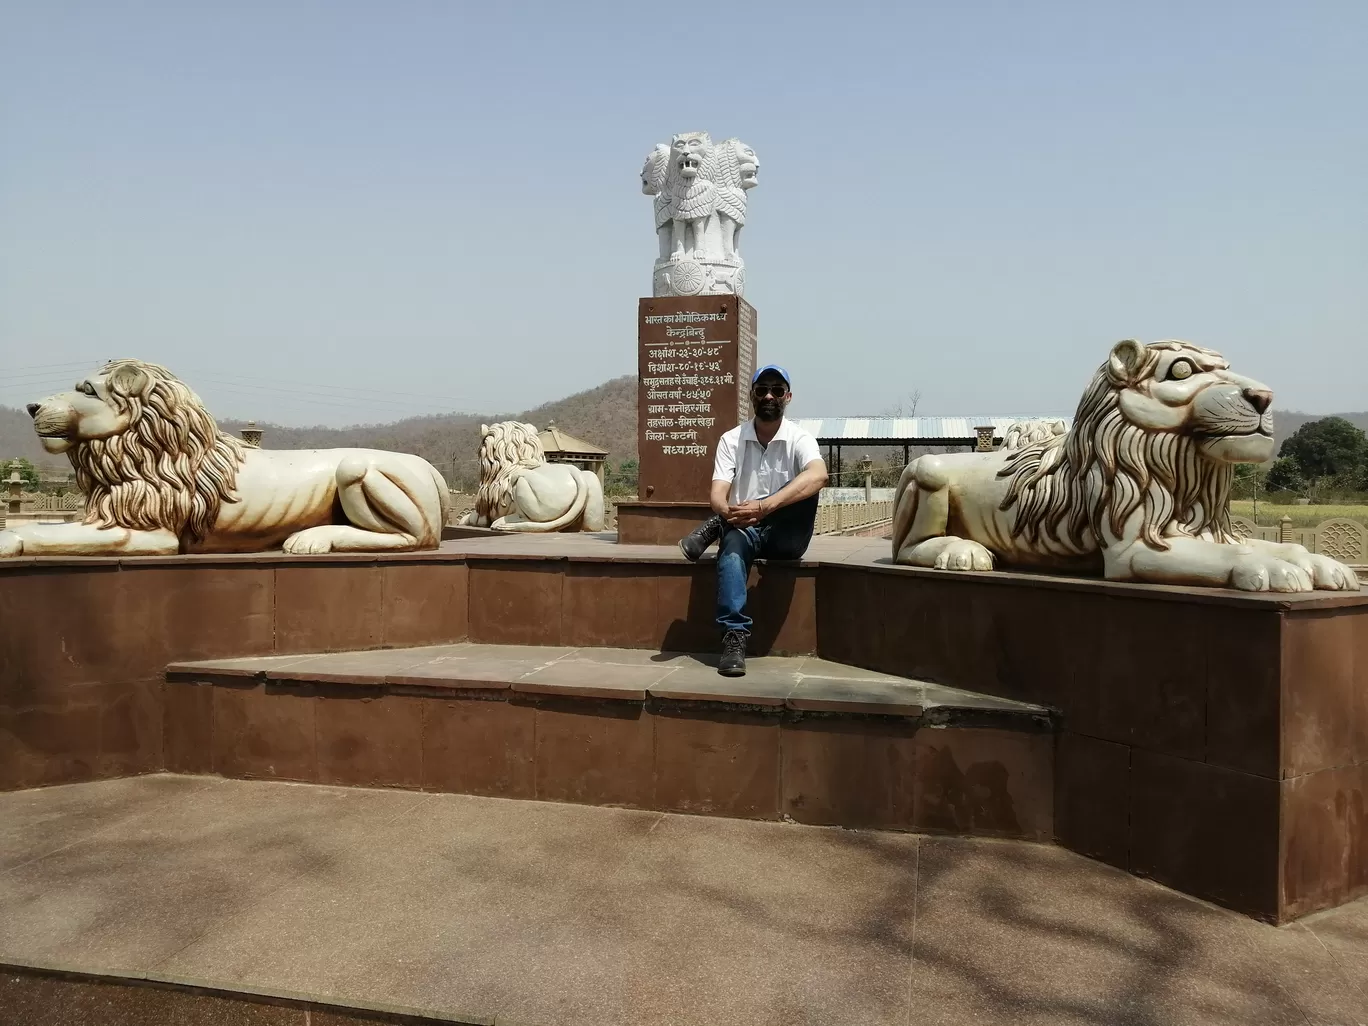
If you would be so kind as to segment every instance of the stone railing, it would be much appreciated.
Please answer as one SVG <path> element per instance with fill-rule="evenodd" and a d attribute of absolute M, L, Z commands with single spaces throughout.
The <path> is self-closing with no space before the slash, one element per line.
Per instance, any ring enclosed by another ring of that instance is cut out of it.
<path fill-rule="evenodd" d="M 1352 565 L 1368 564 L 1368 527 L 1358 521 L 1346 518 L 1331 518 L 1311 527 L 1296 527 L 1289 517 L 1284 516 L 1277 526 L 1259 526 L 1244 516 L 1231 516 L 1236 535 L 1277 542 L 1300 544 L 1312 552 L 1323 554 Z"/>
<path fill-rule="evenodd" d="M 893 513 L 893 500 L 865 502 L 843 502 L 819 504 L 814 531 L 815 534 L 839 534 L 891 521 Z"/>
<path fill-rule="evenodd" d="M 84 509 L 84 500 L 82 494 L 74 492 L 54 493 L 41 493 L 24 491 L 20 494 L 21 512 L 25 513 L 52 512 L 71 512 Z"/>

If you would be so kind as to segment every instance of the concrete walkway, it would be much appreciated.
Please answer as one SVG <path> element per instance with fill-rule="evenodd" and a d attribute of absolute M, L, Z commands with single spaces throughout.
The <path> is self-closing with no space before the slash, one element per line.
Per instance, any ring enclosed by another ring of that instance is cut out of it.
<path fill-rule="evenodd" d="M 476 1022 L 642 1026 L 654 1023 L 755 1026 L 957 1024 L 1368 1024 L 1368 900 L 1279 929 L 1269 928 L 1049 846 L 853 831 L 519 801 L 161 775 L 0 794 L 0 961 L 193 979 L 204 984 L 430 1010 Z"/>

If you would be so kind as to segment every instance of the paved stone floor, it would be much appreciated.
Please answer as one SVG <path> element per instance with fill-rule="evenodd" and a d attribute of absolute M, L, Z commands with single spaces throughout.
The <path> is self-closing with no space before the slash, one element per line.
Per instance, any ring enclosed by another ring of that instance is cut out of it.
<path fill-rule="evenodd" d="M 842 830 L 506 800 L 160 775 L 0 794 L 0 961 L 193 979 L 207 984 L 428 1009 L 480 1021 L 605 1026 L 887 1024 L 1341 1024 L 1368 1023 L 1368 900 L 1275 930 L 1049 846 Z"/>

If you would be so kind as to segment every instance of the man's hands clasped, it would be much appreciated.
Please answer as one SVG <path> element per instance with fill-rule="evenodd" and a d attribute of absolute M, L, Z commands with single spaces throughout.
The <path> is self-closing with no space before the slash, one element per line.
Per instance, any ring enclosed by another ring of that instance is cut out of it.
<path fill-rule="evenodd" d="M 765 499 L 748 501 L 737 505 L 729 505 L 728 510 L 724 517 L 731 526 L 739 528 L 754 526 L 772 511 Z"/>

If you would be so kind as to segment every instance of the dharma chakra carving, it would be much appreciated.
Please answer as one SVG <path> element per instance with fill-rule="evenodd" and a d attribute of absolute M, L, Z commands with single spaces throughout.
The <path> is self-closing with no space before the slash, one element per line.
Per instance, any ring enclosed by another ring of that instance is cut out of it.
<path fill-rule="evenodd" d="M 461 520 L 462 525 L 512 532 L 603 531 L 605 522 L 603 489 L 596 473 L 565 464 L 547 462 L 536 428 L 528 424 L 511 421 L 481 426 L 482 439 L 479 454 L 481 472 L 474 510 Z"/>
<path fill-rule="evenodd" d="M 1006 435 L 1018 445 L 991 453 L 923 456 L 904 469 L 895 499 L 892 545 L 895 562 L 952 570 L 990 571 L 996 561 L 1019 567 L 1101 570 L 1108 580 L 1236 588 L 1248 591 L 1304 592 L 1315 589 L 1357 591 L 1360 585 L 1350 567 L 1298 545 L 1236 537 L 1228 510 L 1234 464 L 1264 462 L 1273 454 L 1271 391 L 1259 382 L 1234 373 L 1220 354 L 1180 341 L 1140 342 L 1118 342 L 1082 397 L 1071 430 L 1060 433 L 1028 424 Z"/>
<path fill-rule="evenodd" d="M 68 455 L 87 505 L 84 523 L 23 526 L 0 532 L 0 556 L 67 555 L 160 555 L 181 552 L 255 552 L 282 546 L 289 553 L 404 551 L 437 548 L 451 499 L 445 482 L 432 466 L 415 455 L 360 449 L 278 451 L 255 449 L 221 431 L 198 397 L 164 367 L 135 360 L 117 360 L 63 393 L 28 407 L 44 449 Z"/>
<path fill-rule="evenodd" d="M 653 295 L 743 294 L 745 277 L 739 249 L 740 234 L 745 223 L 748 191 L 758 183 L 759 160 L 752 148 L 735 138 L 714 144 L 706 132 L 689 132 L 674 136 L 670 144 L 658 144 L 648 157 L 641 171 L 642 193 L 653 196 L 654 221 L 660 247 L 653 277 Z"/>

